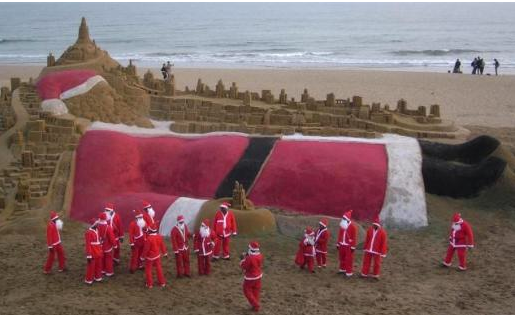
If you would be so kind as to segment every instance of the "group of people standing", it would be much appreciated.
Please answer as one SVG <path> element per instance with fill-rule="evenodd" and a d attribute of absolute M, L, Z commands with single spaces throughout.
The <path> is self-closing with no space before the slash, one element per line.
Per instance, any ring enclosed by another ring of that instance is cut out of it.
<path fill-rule="evenodd" d="M 230 239 L 237 234 L 236 220 L 229 203 L 222 203 L 214 216 L 212 226 L 209 219 L 204 219 L 196 232 L 191 234 L 182 215 L 177 215 L 177 224 L 171 229 L 170 238 L 176 264 L 176 278 L 191 277 L 190 262 L 189 240 L 193 238 L 193 251 L 197 256 L 198 274 L 208 276 L 211 271 L 211 260 L 230 259 Z M 86 271 L 85 283 L 90 284 L 103 281 L 103 277 L 110 277 L 114 275 L 114 265 L 120 264 L 120 248 L 124 238 L 124 233 L 119 215 L 114 210 L 114 204 L 107 204 L 97 218 L 91 219 L 90 225 L 85 234 Z M 134 210 L 134 218 L 129 227 L 129 243 L 131 250 L 129 269 L 131 273 L 144 268 L 146 288 L 153 288 L 153 271 L 155 271 L 159 286 L 165 287 L 166 283 L 161 264 L 161 258 L 169 256 L 162 237 L 158 232 L 159 222 L 154 219 L 156 213 L 149 202 L 143 202 L 143 210 Z M 328 228 L 328 220 L 324 218 L 319 221 L 319 228 L 315 231 L 310 227 L 306 227 L 295 258 L 295 263 L 314 274 L 315 260 L 318 268 L 326 268 L 327 262 L 328 245 L 331 237 Z M 243 293 L 254 311 L 259 311 L 263 260 L 259 243 L 251 240 L 246 251 L 240 255 L 240 266 L 244 274 Z M 363 259 L 361 271 L 361 277 L 379 278 L 382 260 L 387 254 L 387 234 L 377 216 L 367 231 L 363 247 Z M 348 210 L 341 218 L 336 245 L 339 262 L 338 272 L 348 277 L 353 276 L 354 255 L 358 241 L 358 229 L 352 218 L 352 210 Z M 466 251 L 474 246 L 474 238 L 471 226 L 457 213 L 453 216 L 449 240 L 449 245 L 442 266 L 450 268 L 455 251 L 459 260 L 458 270 L 466 270 Z M 45 274 L 50 274 L 56 255 L 59 262 L 59 273 L 66 270 L 65 256 L 60 235 L 63 223 L 58 214 L 51 210 L 47 231 L 48 257 L 43 269 Z"/>
<path fill-rule="evenodd" d="M 486 65 L 484 59 L 479 56 L 478 56 L 471 62 L 472 72 L 473 75 L 483 75 L 484 70 Z M 453 73 L 462 73 L 461 67 L 461 63 L 460 59 L 457 59 L 454 66 L 453 71 Z M 500 66 L 500 64 L 498 60 L 494 58 L 493 66 L 494 66 L 495 70 L 495 74 L 497 77 L 498 73 L 498 69 Z"/>
<path fill-rule="evenodd" d="M 304 232 L 304 237 L 300 242 L 295 261 L 303 270 L 306 266 L 308 271 L 314 273 L 315 258 L 318 268 L 325 268 L 327 264 L 327 256 L 328 244 L 330 237 L 330 233 L 327 227 L 329 221 L 325 218 L 319 221 L 319 227 L 315 232 L 311 227 L 307 227 Z M 378 216 L 367 231 L 363 249 L 364 254 L 361 272 L 361 277 L 370 277 L 374 279 L 378 279 L 380 275 L 381 264 L 382 260 L 387 255 L 387 233 L 381 225 Z M 352 210 L 348 210 L 342 217 L 340 224 L 336 245 L 339 261 L 339 268 L 338 272 L 348 277 L 353 276 L 354 254 L 357 244 L 358 230 L 356 224 L 351 220 L 352 216 Z M 369 272 L 373 261 L 373 268 L 372 273 Z"/>

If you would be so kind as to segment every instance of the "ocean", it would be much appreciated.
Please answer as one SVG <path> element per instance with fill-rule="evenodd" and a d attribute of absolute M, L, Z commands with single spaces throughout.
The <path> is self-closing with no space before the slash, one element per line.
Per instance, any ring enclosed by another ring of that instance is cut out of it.
<path fill-rule="evenodd" d="M 52 51 L 58 57 L 76 38 L 81 16 L 87 17 L 91 36 L 100 47 L 108 51 L 112 57 L 125 65 L 132 58 L 138 66 L 159 67 L 161 63 L 170 60 L 178 67 L 291 68 L 365 68 L 400 69 L 448 72 L 458 57 L 462 60 L 464 72 L 471 72 L 470 62 L 476 56 L 483 57 L 487 65 L 487 72 L 493 72 L 493 58 L 498 58 L 504 73 L 515 73 L 515 3 L 232 3 L 0 3 L 0 64 L 46 64 L 46 55 Z"/>

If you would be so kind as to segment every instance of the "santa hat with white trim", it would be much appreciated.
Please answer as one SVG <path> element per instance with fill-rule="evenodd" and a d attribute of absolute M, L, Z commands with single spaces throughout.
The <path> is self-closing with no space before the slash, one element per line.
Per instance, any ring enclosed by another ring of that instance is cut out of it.
<path fill-rule="evenodd" d="M 51 221 L 55 220 L 59 218 L 59 215 L 54 211 L 50 211 L 50 219 Z"/>
<path fill-rule="evenodd" d="M 147 201 L 145 200 L 141 203 L 143 203 L 143 209 L 145 210 L 152 207 L 152 205 Z"/>
<path fill-rule="evenodd" d="M 178 215 L 177 218 L 177 223 L 184 223 L 185 219 L 183 215 Z"/>
<path fill-rule="evenodd" d="M 321 224 L 322 226 L 327 228 L 328 224 L 328 219 L 326 218 L 322 218 L 319 222 L 320 226 Z"/>
<path fill-rule="evenodd" d="M 142 214 L 141 210 L 133 210 L 133 212 L 135 216 L 135 218 L 143 218 L 143 212 Z"/>
<path fill-rule="evenodd" d="M 220 206 L 221 209 L 230 209 L 228 208 L 232 205 L 231 204 L 227 202 L 223 202 Z"/>
<path fill-rule="evenodd" d="M 259 243 L 256 241 L 251 241 L 248 246 L 250 251 L 253 253 L 259 253 L 260 249 Z"/>
<path fill-rule="evenodd" d="M 347 211 L 346 211 L 342 217 L 344 219 L 345 219 L 350 222 L 351 220 L 353 210 L 352 209 Z"/>
<path fill-rule="evenodd" d="M 461 213 L 456 213 L 453 216 L 453 220 L 451 221 L 455 224 L 459 224 L 463 223 L 463 220 L 461 216 Z"/>
<path fill-rule="evenodd" d="M 106 203 L 104 207 L 104 210 L 107 211 L 114 211 L 114 204 L 112 203 Z"/>
<path fill-rule="evenodd" d="M 381 227 L 379 215 L 377 215 L 373 221 L 373 222 L 372 224 L 377 226 L 380 227 Z"/>
<path fill-rule="evenodd" d="M 308 226 L 309 227 L 306 227 L 305 231 L 304 231 L 306 235 L 311 236 L 315 234 L 312 228 Z"/>

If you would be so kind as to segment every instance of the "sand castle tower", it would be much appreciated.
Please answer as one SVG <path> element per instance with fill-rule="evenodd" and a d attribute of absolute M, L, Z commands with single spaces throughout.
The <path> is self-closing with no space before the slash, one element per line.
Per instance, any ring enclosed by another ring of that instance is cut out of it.
<path fill-rule="evenodd" d="M 77 44 L 87 44 L 89 43 L 93 44 L 93 42 L 91 40 L 89 33 L 89 29 L 87 25 L 85 17 L 82 17 L 81 22 L 79 29 L 78 37 L 76 43 Z"/>
<path fill-rule="evenodd" d="M 55 63 L 55 65 L 67 65 L 88 62 L 88 68 L 92 68 L 100 70 L 120 67 L 119 64 L 109 56 L 107 52 L 102 50 L 96 45 L 95 41 L 91 39 L 88 26 L 85 18 L 83 17 L 80 25 L 76 42 L 65 51 Z"/>

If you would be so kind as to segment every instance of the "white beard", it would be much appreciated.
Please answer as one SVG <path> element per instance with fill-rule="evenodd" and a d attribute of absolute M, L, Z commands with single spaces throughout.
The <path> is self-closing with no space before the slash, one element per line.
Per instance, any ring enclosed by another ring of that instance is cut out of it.
<path fill-rule="evenodd" d="M 185 227 L 185 224 L 183 223 L 178 223 L 177 226 L 181 231 L 184 231 Z"/>
<path fill-rule="evenodd" d="M 461 224 L 454 224 L 453 223 L 452 228 L 454 231 L 458 231 L 461 230 Z"/>
<path fill-rule="evenodd" d="M 349 225 L 349 222 L 347 220 L 343 219 L 340 222 L 340 227 L 344 229 L 347 229 Z"/>
<path fill-rule="evenodd" d="M 151 207 L 149 208 L 147 209 L 149 210 L 147 210 L 150 217 L 153 218 L 154 218 L 155 214 L 155 212 L 153 208 Z"/>
<path fill-rule="evenodd" d="M 313 236 L 307 236 L 306 234 L 305 238 L 306 236 L 306 245 L 313 245 L 315 244 L 315 240 Z"/>
<path fill-rule="evenodd" d="M 136 222 L 138 226 L 138 227 L 143 228 L 146 226 L 146 223 L 144 219 L 140 218 L 138 218 Z"/>
<path fill-rule="evenodd" d="M 62 230 L 63 226 L 63 221 L 59 219 L 57 219 L 55 223 L 58 230 Z"/>
<path fill-rule="evenodd" d="M 208 227 L 201 226 L 200 230 L 200 234 L 202 238 L 205 238 L 209 236 L 210 234 L 210 228 Z"/>
<path fill-rule="evenodd" d="M 110 211 L 105 211 L 107 220 L 109 220 L 113 217 L 112 216 Z"/>

